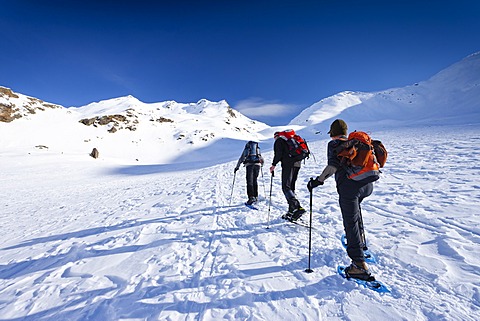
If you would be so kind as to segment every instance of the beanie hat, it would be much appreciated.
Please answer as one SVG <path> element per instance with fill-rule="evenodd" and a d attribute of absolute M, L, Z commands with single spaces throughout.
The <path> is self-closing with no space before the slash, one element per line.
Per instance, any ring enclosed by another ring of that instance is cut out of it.
<path fill-rule="evenodd" d="M 333 137 L 341 135 L 346 135 L 347 133 L 348 127 L 344 120 L 338 119 L 337 119 L 331 124 L 330 129 L 331 130 L 327 133 L 331 136 L 329 137 Z"/>

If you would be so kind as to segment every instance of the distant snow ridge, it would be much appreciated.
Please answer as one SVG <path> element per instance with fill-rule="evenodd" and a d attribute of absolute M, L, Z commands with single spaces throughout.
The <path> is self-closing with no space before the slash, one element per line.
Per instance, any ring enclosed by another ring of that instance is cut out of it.
<path fill-rule="evenodd" d="M 312 105 L 291 121 L 290 125 L 310 126 L 320 124 L 324 122 L 329 123 L 331 119 L 340 118 L 344 119 L 348 122 L 365 123 L 381 122 L 381 126 L 421 124 L 434 120 L 439 124 L 449 124 L 480 123 L 480 52 L 469 56 L 436 74 L 428 80 L 401 88 L 395 88 L 372 93 L 352 92 L 343 92 L 322 100 Z"/>
<path fill-rule="evenodd" d="M 178 103 L 174 101 L 147 104 L 140 101 L 134 97 L 129 96 L 102 101 L 97 103 L 93 103 L 77 109 L 80 114 L 90 116 L 79 121 L 88 126 L 92 125 L 96 127 L 101 126 L 107 126 L 109 132 L 115 132 L 121 129 L 128 129 L 133 132 L 140 126 L 144 126 L 149 123 L 158 123 L 171 126 L 172 130 L 188 131 L 194 128 L 196 131 L 209 129 L 214 130 L 218 130 L 226 133 L 232 131 L 247 133 L 251 134 L 268 127 L 267 125 L 257 122 L 251 120 L 231 108 L 226 101 L 213 102 L 203 99 L 196 103 Z M 212 133 L 206 136 L 213 136 L 216 134 Z M 183 138 L 187 134 L 181 134 Z"/>
<path fill-rule="evenodd" d="M 303 125 L 305 126 L 317 124 L 334 117 L 340 114 L 347 109 L 359 105 L 374 96 L 373 94 L 357 92 L 345 91 L 321 100 L 303 111 L 289 123 L 292 125 Z"/>
<path fill-rule="evenodd" d="M 229 161 L 246 140 L 264 141 L 271 138 L 274 129 L 263 123 L 252 120 L 232 109 L 226 101 L 213 102 L 203 99 L 195 103 L 180 103 L 173 101 L 145 103 L 130 95 L 101 101 L 76 108 L 69 108 L 44 102 L 38 99 L 15 93 L 9 88 L 0 87 L 0 145 L 6 152 L 10 151 L 30 153 L 35 146 L 45 146 L 49 153 L 88 155 L 94 147 L 100 151 L 100 159 L 114 159 L 122 162 L 150 164 L 162 164 L 174 161 L 200 161 L 206 153 L 229 155 L 224 159 Z M 347 91 L 325 98 L 302 111 L 287 125 L 302 131 L 305 138 L 312 141 L 316 134 L 326 133 L 332 119 L 341 118 L 347 121 L 350 130 L 361 129 L 366 131 L 387 128 L 436 124 L 480 124 L 480 53 L 476 53 L 441 71 L 429 79 L 409 86 L 370 93 Z"/>
<path fill-rule="evenodd" d="M 156 103 L 145 103 L 132 96 L 120 97 L 93 103 L 77 108 L 67 108 L 56 105 L 49 105 L 37 99 L 14 93 L 9 89 L 2 89 L 1 94 L 1 118 L 3 122 L 12 122 L 6 126 L 0 125 L 0 143 L 4 146 L 10 146 L 30 152 L 33 146 L 46 146 L 50 152 L 57 151 L 63 154 L 79 153 L 87 155 L 96 147 L 102 157 L 116 159 L 129 162 L 158 163 L 169 162 L 195 150 L 204 148 L 220 139 L 230 139 L 235 141 L 254 140 L 262 140 L 263 136 L 260 132 L 270 126 L 250 119 L 231 108 L 226 101 L 213 102 L 203 99 L 196 103 L 178 103 L 174 101 L 168 101 Z M 55 107 L 55 112 L 48 112 L 47 106 Z M 41 110 L 45 112 L 34 114 Z"/>

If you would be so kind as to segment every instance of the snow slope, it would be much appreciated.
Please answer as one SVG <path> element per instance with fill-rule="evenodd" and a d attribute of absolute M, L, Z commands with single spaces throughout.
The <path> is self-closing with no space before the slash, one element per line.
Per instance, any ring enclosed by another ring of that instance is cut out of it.
<path fill-rule="evenodd" d="M 90 130 L 112 146 L 112 153 L 125 146 L 126 140 L 110 138 L 119 133 L 131 140 L 151 141 L 154 130 L 143 125 L 157 107 L 133 108 L 139 120 L 135 132 L 124 128 L 108 134 L 109 127 L 91 127 L 78 123 L 80 116 L 96 116 L 103 107 L 97 103 L 84 108 L 80 115 L 57 108 L 0 125 L 0 222 L 0 233 L 4 236 L 0 242 L 0 320 L 386 320 L 480 320 L 480 223 L 479 200 L 480 123 L 477 110 L 461 125 L 452 116 L 441 121 L 424 119 L 421 123 L 404 123 L 404 113 L 392 111 L 388 118 L 393 120 L 388 128 L 376 128 L 376 122 L 364 123 L 374 137 L 382 140 L 390 152 L 382 179 L 376 183 L 373 195 L 365 200 L 362 207 L 369 247 L 379 261 L 370 266 L 375 276 L 386 283 L 391 292 L 382 295 L 343 279 L 336 272 L 337 265 L 349 263 L 340 241 L 343 229 L 333 178 L 315 190 L 311 209 L 306 184 L 309 178 L 319 174 L 325 164 L 325 152 L 329 137 L 313 133 L 329 126 L 329 121 L 314 120 L 302 131 L 312 137 L 309 144 L 315 155 L 303 165 L 297 185 L 297 194 L 303 206 L 313 212 L 311 272 L 307 274 L 309 229 L 285 222 L 279 218 L 288 207 L 281 191 L 280 167 L 273 178 L 263 168 L 259 187 L 261 195 L 258 212 L 242 205 L 246 198 L 244 168 L 234 178 L 233 171 L 244 141 L 252 137 L 245 131 L 223 130 L 225 108 L 212 108 L 210 116 L 197 115 L 200 123 L 215 126 L 215 139 L 196 140 L 192 149 L 172 153 L 183 162 L 172 161 L 153 150 L 142 150 L 142 158 L 158 161 L 131 161 L 137 155 L 129 148 L 126 155 L 116 154 L 112 157 L 89 158 L 84 136 Z M 253 136 L 264 139 L 261 144 L 267 164 L 273 159 L 271 133 L 276 129 L 261 125 L 250 130 Z M 179 105 L 175 113 L 169 112 L 170 118 L 204 109 L 200 103 Z M 194 139 L 191 122 L 184 126 L 175 118 L 176 130 L 182 130 Z M 118 102 L 123 106 L 114 112 L 126 112 L 124 103 L 139 105 L 133 97 L 123 97 Z M 356 108 L 347 107 L 339 115 L 349 111 L 353 118 Z M 47 142 L 49 149 L 33 146 Z M 271 207 L 269 203 L 270 184 L 272 188 Z M 65 117 L 72 117 L 73 123 L 67 122 Z M 464 97 L 451 96 L 460 102 Z M 334 112 L 326 117 L 338 117 Z"/>
<path fill-rule="evenodd" d="M 480 52 L 471 55 L 436 74 L 428 80 L 417 83 L 407 87 L 395 88 L 373 93 L 367 93 L 346 91 L 324 99 L 306 109 L 291 121 L 289 125 L 312 126 L 318 127 L 324 130 L 336 117 L 344 119 L 349 123 L 360 126 L 373 123 L 378 127 L 386 128 L 404 126 L 419 126 L 431 124 L 453 124 L 478 123 L 480 119 L 480 100 Z"/>
<path fill-rule="evenodd" d="M 81 160 L 77 157 L 54 155 L 44 150 L 26 157 L 2 157 L 1 178 L 1 228 L 2 236 L 0 274 L 0 319 L 7 320 L 376 320 L 478 320 L 480 313 L 480 245 L 480 228 L 478 167 L 470 161 L 480 157 L 480 137 L 480 129 L 476 127 L 432 127 L 374 133 L 390 147 L 391 155 L 382 180 L 376 184 L 374 194 L 364 202 L 364 218 L 370 250 L 377 254 L 379 263 L 370 267 L 376 276 L 390 287 L 392 294 L 380 295 L 343 279 L 335 273 L 336 264 L 349 262 L 340 242 L 342 227 L 333 179 L 315 191 L 313 202 L 312 265 L 314 273 L 305 273 L 308 257 L 308 230 L 282 221 L 279 217 L 287 208 L 280 189 L 280 172 L 273 179 L 272 202 L 269 220 L 268 203 L 270 176 L 264 171 L 260 186 L 262 197 L 259 211 L 252 211 L 241 204 L 245 199 L 245 183 L 240 171 L 230 200 L 235 161 L 192 170 L 175 170 L 174 164 L 166 170 L 158 168 L 138 176 L 136 167 L 123 168 L 111 163 Z M 319 173 L 324 157 L 317 156 L 318 165 L 310 159 L 302 169 L 298 185 L 298 197 L 308 209 L 308 195 L 305 186 L 308 177 Z M 319 156 L 327 141 L 321 140 L 310 144 Z M 446 149 L 445 154 L 432 155 L 432 150 Z M 268 161 L 273 158 L 270 151 L 265 156 Z"/>

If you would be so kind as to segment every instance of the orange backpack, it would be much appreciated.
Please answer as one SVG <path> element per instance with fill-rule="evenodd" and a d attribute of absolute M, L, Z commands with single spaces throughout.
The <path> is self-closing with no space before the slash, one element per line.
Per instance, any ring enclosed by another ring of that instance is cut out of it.
<path fill-rule="evenodd" d="M 337 156 L 341 159 L 341 163 L 345 166 L 347 170 L 348 178 L 358 181 L 370 177 L 374 180 L 379 179 L 380 168 L 384 166 L 386 162 L 388 153 L 383 144 L 377 140 L 372 140 L 370 136 L 367 133 L 359 131 L 355 131 L 349 134 L 348 139 L 337 148 Z"/>

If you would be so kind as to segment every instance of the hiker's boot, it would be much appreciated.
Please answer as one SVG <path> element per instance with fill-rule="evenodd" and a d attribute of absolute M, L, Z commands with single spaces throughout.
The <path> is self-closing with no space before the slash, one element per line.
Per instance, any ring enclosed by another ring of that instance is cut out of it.
<path fill-rule="evenodd" d="M 298 208 L 294 211 L 292 216 L 291 221 L 296 221 L 307 211 L 301 207 Z"/>
<path fill-rule="evenodd" d="M 292 206 L 289 206 L 289 208 L 287 212 L 288 213 L 283 214 L 282 217 L 283 219 L 291 221 L 291 219 L 295 210 Z"/>
<path fill-rule="evenodd" d="M 289 202 L 289 207 L 287 213 L 282 215 L 282 218 L 287 220 L 291 220 L 292 217 L 295 210 L 295 208 L 291 202 Z"/>
<path fill-rule="evenodd" d="M 288 220 L 290 221 L 293 215 L 293 212 L 289 210 L 288 212 L 282 215 L 282 219 Z"/>
<path fill-rule="evenodd" d="M 256 201 L 254 197 L 249 197 L 248 201 L 246 203 L 247 205 L 251 205 L 255 203 L 255 201 Z"/>
<path fill-rule="evenodd" d="M 368 267 L 364 261 L 352 261 L 351 265 L 349 266 L 345 269 L 345 273 L 348 278 L 354 278 L 367 281 L 374 281 L 375 279 L 368 270 Z"/>

